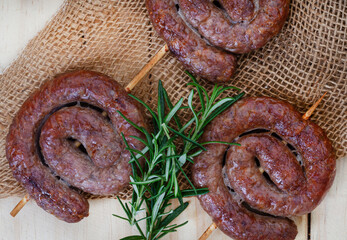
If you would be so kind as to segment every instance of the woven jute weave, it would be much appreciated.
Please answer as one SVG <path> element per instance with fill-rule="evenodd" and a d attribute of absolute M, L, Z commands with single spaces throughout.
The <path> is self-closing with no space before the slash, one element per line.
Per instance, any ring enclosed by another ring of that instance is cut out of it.
<path fill-rule="evenodd" d="M 82 1 L 76 0 L 66 2 L 41 32 L 31 40 L 22 53 L 0 77 L 0 198 L 12 195 L 23 195 L 25 191 L 12 176 L 5 155 L 5 141 L 12 119 L 28 96 L 45 81 L 50 80 L 57 74 L 78 69 L 87 69 L 101 72 L 110 76 L 125 86 L 164 44 L 154 31 L 148 17 L 144 2 L 136 0 L 102 1 Z M 259 96 L 263 95 L 275 97 L 288 101 L 296 106 L 303 114 L 324 92 L 329 92 L 313 115 L 312 120 L 325 129 L 334 146 L 338 157 L 345 156 L 347 148 L 347 126 L 346 113 L 347 81 L 346 77 L 347 67 L 347 5 L 345 0 L 334 0 L 302 1 L 292 0 L 289 18 L 281 33 L 260 50 L 240 56 L 238 70 L 231 84 L 244 90 L 248 96 Z M 154 68 L 133 91 L 133 94 L 147 102 L 150 106 L 155 107 L 157 82 L 161 79 L 175 103 L 181 97 L 186 98 L 190 89 L 187 85 L 188 79 L 181 64 L 169 53 Z M 213 87 L 210 83 L 200 80 L 203 85 L 210 89 Z M 120 196 L 125 197 L 130 196 L 130 191 L 125 191 Z M 190 114 L 182 112 L 182 118 L 188 118 Z"/>

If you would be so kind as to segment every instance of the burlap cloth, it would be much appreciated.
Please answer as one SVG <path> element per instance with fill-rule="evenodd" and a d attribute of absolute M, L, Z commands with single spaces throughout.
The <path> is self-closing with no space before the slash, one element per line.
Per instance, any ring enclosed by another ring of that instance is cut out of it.
<path fill-rule="evenodd" d="M 41 32 L 31 40 L 22 53 L 0 77 L 0 198 L 15 195 L 23 195 L 25 191 L 12 176 L 5 155 L 5 140 L 12 119 L 26 98 L 46 80 L 52 79 L 56 74 L 77 69 L 88 69 L 102 72 L 110 76 L 125 86 L 164 44 L 151 26 L 143 0 L 95 1 L 81 1 L 66 1 L 58 12 Z M 266 95 L 286 100 L 295 105 L 300 112 L 304 112 L 325 92 L 329 92 L 311 119 L 325 129 L 335 148 L 338 157 L 345 156 L 347 147 L 346 134 L 347 130 L 346 111 L 347 85 L 346 75 L 347 45 L 347 10 L 345 0 L 293 1 L 291 2 L 290 16 L 281 33 L 260 50 L 240 56 L 238 70 L 231 84 L 245 90 L 248 96 L 257 95 Z M 163 80 L 170 95 L 176 102 L 181 96 L 186 98 L 189 89 L 186 85 L 188 79 L 180 63 L 168 53 L 132 92 L 153 107 L 156 103 L 156 90 L 158 78 Z M 131 191 L 125 191 L 121 196 L 128 197 Z M 211 84 L 201 81 L 204 86 L 211 88 Z M 183 113 L 182 117 L 187 119 L 187 113 Z"/>

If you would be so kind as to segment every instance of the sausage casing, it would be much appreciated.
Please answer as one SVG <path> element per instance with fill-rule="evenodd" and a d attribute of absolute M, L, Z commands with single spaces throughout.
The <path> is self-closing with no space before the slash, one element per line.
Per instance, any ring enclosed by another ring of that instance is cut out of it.
<path fill-rule="evenodd" d="M 129 136 L 143 137 L 140 133 L 119 115 L 118 111 L 122 112 L 126 117 L 140 126 L 146 127 L 145 120 L 137 104 L 118 83 L 104 75 L 89 71 L 79 71 L 61 75 L 52 80 L 45 83 L 24 103 L 13 120 L 7 137 L 6 154 L 14 176 L 26 189 L 30 196 L 46 211 L 67 222 L 76 222 L 88 215 L 89 206 L 87 200 L 77 191 L 70 187 L 78 188 L 89 193 L 106 195 L 117 193 L 129 185 L 129 177 L 131 173 L 130 156 L 121 137 L 122 132 L 131 147 L 141 150 L 144 145 Z M 72 139 L 77 140 L 85 147 L 86 153 L 73 146 Z M 102 110 L 107 113 L 108 119 L 101 114 Z"/>
<path fill-rule="evenodd" d="M 203 152 L 194 159 L 193 172 L 193 180 L 196 187 L 208 187 L 210 192 L 199 197 L 200 203 L 220 229 L 229 236 L 238 239 L 294 239 L 297 232 L 294 222 L 284 217 L 301 215 L 311 212 L 319 203 L 332 184 L 335 174 L 335 156 L 330 142 L 322 129 L 309 120 L 303 120 L 300 113 L 287 103 L 276 99 L 264 97 L 254 97 L 241 100 L 216 118 L 206 129 L 201 142 L 213 141 L 236 142 L 241 146 L 230 146 L 219 144 L 210 144 L 206 146 L 207 151 Z M 265 129 L 263 133 L 244 134 L 254 129 Z M 260 160 L 258 164 L 264 169 L 266 174 L 262 174 L 257 165 L 256 159 Z M 297 156 L 291 150 L 295 149 Z M 301 166 L 297 159 L 303 162 Z"/>

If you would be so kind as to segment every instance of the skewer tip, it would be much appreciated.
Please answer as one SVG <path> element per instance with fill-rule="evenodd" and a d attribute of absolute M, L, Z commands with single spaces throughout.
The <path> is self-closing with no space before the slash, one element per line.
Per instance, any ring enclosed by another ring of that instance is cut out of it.
<path fill-rule="evenodd" d="M 14 217 L 18 214 L 18 213 L 25 205 L 29 200 L 30 198 L 28 194 L 27 193 L 24 197 L 15 207 L 10 213 L 11 216 Z"/>
<path fill-rule="evenodd" d="M 74 145 L 77 149 L 78 148 L 81 146 L 81 142 L 80 142 L 76 140 L 74 143 Z"/>
<path fill-rule="evenodd" d="M 217 227 L 218 226 L 214 223 L 212 223 L 205 231 L 201 236 L 199 239 L 200 240 L 206 240 Z"/>
<path fill-rule="evenodd" d="M 305 120 L 308 120 L 313 113 L 316 108 L 317 108 L 319 104 L 327 93 L 326 91 L 319 100 L 313 104 L 309 110 L 304 114 L 302 118 Z"/>

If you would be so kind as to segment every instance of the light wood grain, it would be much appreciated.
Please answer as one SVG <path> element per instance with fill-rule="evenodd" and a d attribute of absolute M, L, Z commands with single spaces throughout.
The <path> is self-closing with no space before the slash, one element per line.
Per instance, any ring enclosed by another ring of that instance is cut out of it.
<path fill-rule="evenodd" d="M 34 201 L 28 202 L 25 207 L 14 219 L 9 214 L 10 209 L 16 204 L 20 198 L 10 197 L 12 198 L 0 199 L 0 214 L 1 218 L 0 227 L 0 239 L 7 240 L 16 240 L 35 239 L 39 240 L 50 239 L 60 240 L 67 239 L 84 239 L 88 240 L 103 239 L 118 239 L 126 236 L 130 234 L 135 234 L 136 230 L 130 227 L 124 222 L 112 216 L 112 213 L 123 214 L 122 210 L 117 200 L 108 199 L 96 200 L 90 201 L 90 216 L 78 223 L 72 224 L 66 223 L 57 219 L 52 215 L 47 213 L 38 207 Z"/>
<path fill-rule="evenodd" d="M 36 35 L 38 31 L 42 29 L 46 23 L 55 13 L 62 4 L 64 0 L 1 0 L 0 5 L 0 75 L 8 65 L 14 60 L 29 41 L 31 39 Z"/>
<path fill-rule="evenodd" d="M 21 198 L 11 197 L 4 199 L 0 199 L 0 240 L 22 240 L 31 239 L 41 240 L 51 239 L 55 240 L 66 239 L 81 239 L 85 240 L 106 239 L 116 239 L 136 233 L 136 229 L 131 228 L 128 224 L 112 216 L 112 213 L 123 214 L 122 209 L 116 200 L 106 199 L 90 201 L 90 216 L 77 224 L 69 224 L 61 221 L 39 208 L 34 201 L 30 201 L 16 217 L 12 218 L 9 213 Z M 10 64 L 26 44 L 45 24 L 48 19 L 53 15 L 64 0 L 1 0 L 0 5 L 0 72 Z M 311 226 L 311 240 L 347 240 L 347 157 L 338 161 L 336 179 L 333 186 L 319 207 L 312 213 Z M 183 227 L 176 233 L 169 235 L 166 239 L 174 240 L 181 239 L 198 239 L 201 235 L 212 222 L 211 218 L 204 212 L 196 198 L 189 198 L 190 205 L 184 213 L 175 221 L 179 223 L 189 220 L 188 224 Z M 307 216 L 295 219 L 299 232 L 297 240 L 307 240 Z M 230 239 L 217 228 L 208 239 L 216 239 L 225 240 Z"/>
<path fill-rule="evenodd" d="M 9 210 L 21 199 L 16 197 L 10 197 L 12 198 L 0 199 L 0 231 L 1 235 L 0 239 L 11 239 L 16 240 L 35 239 L 39 240 L 52 239 L 58 240 L 69 239 L 84 239 L 88 240 L 101 239 L 116 239 L 137 233 L 135 228 L 132 228 L 125 222 L 112 216 L 113 213 L 123 215 L 123 210 L 117 201 L 113 199 L 108 199 L 94 200 L 90 201 L 90 216 L 75 224 L 69 224 L 59 220 L 39 208 L 34 201 L 30 201 L 22 211 L 13 219 L 9 214 Z M 200 236 L 212 222 L 211 218 L 204 212 L 196 198 L 188 198 L 189 206 L 174 223 L 181 223 L 189 219 L 188 224 L 182 227 L 179 231 L 168 236 L 166 239 L 174 240 L 181 239 L 194 240 L 199 238 Z M 300 218 L 296 218 L 295 221 L 298 227 L 299 233 L 296 240 L 307 240 L 307 221 L 305 221 L 306 216 Z M 225 240 L 230 239 L 217 228 L 210 236 L 209 239 L 216 239 Z M 320 239 L 344 239 L 332 236 Z M 173 206 L 175 207 L 178 203 L 174 201 Z M 323 201 L 322 206 L 325 205 Z"/>
<path fill-rule="evenodd" d="M 347 157 L 343 158 L 338 160 L 337 163 L 337 168 L 336 177 L 334 182 L 332 186 L 327 195 L 321 204 L 312 212 L 311 223 L 311 240 L 324 240 L 328 239 L 335 240 L 347 240 Z"/>

